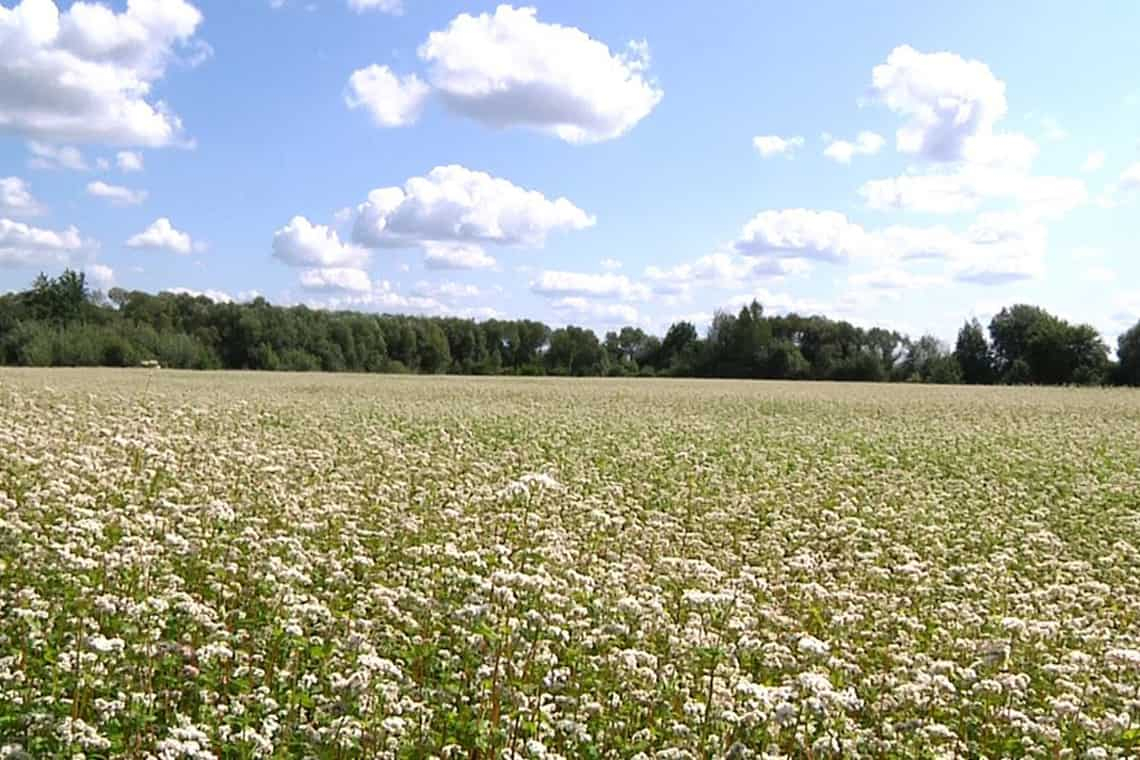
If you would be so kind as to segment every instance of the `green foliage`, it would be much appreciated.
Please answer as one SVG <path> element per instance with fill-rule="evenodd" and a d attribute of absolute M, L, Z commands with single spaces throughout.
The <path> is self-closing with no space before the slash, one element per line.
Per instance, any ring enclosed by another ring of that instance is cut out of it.
<path fill-rule="evenodd" d="M 1072 325 L 1035 306 L 1015 305 L 997 314 L 989 326 L 990 342 L 977 319 L 963 324 L 952 352 L 929 334 L 915 341 L 883 328 L 866 329 L 818 315 L 768 315 L 756 300 L 735 312 L 717 311 L 704 339 L 691 322 L 677 321 L 659 338 L 630 325 L 606 333 L 603 340 L 587 328 L 571 326 L 554 330 L 534 320 L 485 320 L 372 314 L 275 307 L 260 297 L 249 303 L 217 303 L 199 296 L 111 289 L 105 298 L 88 290 L 83 274 L 68 270 L 54 279 L 41 274 L 26 292 L 0 296 L 0 363 L 35 366 L 70 365 L 134 366 L 143 361 L 157 361 L 166 367 L 302 371 L 544 375 L 679 376 L 987 384 L 1097 384 L 1107 382 L 1140 385 L 1140 324 L 1120 338 L 1119 365 L 1109 363 L 1107 348 L 1091 325 Z"/>

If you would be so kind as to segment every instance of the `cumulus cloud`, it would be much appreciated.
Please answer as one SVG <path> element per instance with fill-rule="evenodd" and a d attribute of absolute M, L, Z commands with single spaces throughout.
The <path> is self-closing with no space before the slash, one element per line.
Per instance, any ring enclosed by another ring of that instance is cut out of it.
<path fill-rule="evenodd" d="M 365 293 L 372 289 L 371 280 L 367 272 L 362 269 L 347 267 L 329 267 L 321 268 L 307 269 L 301 272 L 300 283 L 302 288 L 309 291 Z"/>
<path fill-rule="evenodd" d="M 359 208 L 353 230 L 353 241 L 368 247 L 403 247 L 429 242 L 493 243 L 524 246 L 541 246 L 549 233 L 558 230 L 577 230 L 592 226 L 596 220 L 565 198 L 549 200 L 540 192 L 519 187 L 506 180 L 457 165 L 435 167 L 424 177 L 410 178 L 402 187 L 387 187 L 373 190 Z"/>
<path fill-rule="evenodd" d="M 790 157 L 805 144 L 802 136 L 783 137 L 774 135 L 754 136 L 752 143 L 754 147 L 763 158 L 767 158 L 782 155 Z"/>
<path fill-rule="evenodd" d="M 646 300 L 649 296 L 649 288 L 643 284 L 635 282 L 626 276 L 610 273 L 599 274 L 546 270 L 530 283 L 531 291 L 548 297 L 565 296 L 581 296 L 612 298 L 623 300 Z"/>
<path fill-rule="evenodd" d="M 951 52 L 924 53 L 905 45 L 894 49 L 883 64 L 875 66 L 872 72 L 871 94 L 893 111 L 906 118 L 906 123 L 896 132 L 896 147 L 900 152 L 918 155 L 928 160 L 942 162 L 963 160 L 990 149 L 985 143 L 994 136 L 994 126 L 1007 112 L 1005 86 L 983 62 L 967 60 Z"/>
<path fill-rule="evenodd" d="M 31 157 L 28 161 L 28 166 L 33 169 L 88 171 L 90 167 L 80 150 L 73 146 L 61 146 L 33 141 L 29 141 L 28 146 Z M 3 122 L 3 114 L 0 112 L 0 126 Z"/>
<path fill-rule="evenodd" d="M 77 228 L 71 226 L 61 231 L 39 228 L 5 218 L 0 218 L 0 266 L 38 266 L 50 263 L 67 263 L 71 256 L 80 252 L 91 245 L 82 239 Z"/>
<path fill-rule="evenodd" d="M 621 269 L 623 265 L 621 261 L 611 257 L 601 259 L 600 264 L 601 268 L 606 271 L 615 271 Z"/>
<path fill-rule="evenodd" d="M 830 262 L 840 262 L 857 253 L 866 243 L 866 233 L 859 225 L 849 222 L 845 215 L 832 211 L 819 211 L 802 209 L 773 210 L 761 212 L 745 225 L 740 236 L 733 244 L 734 251 L 744 255 L 797 258 Z"/>
<path fill-rule="evenodd" d="M 42 214 L 45 210 L 42 204 L 32 195 L 29 185 L 21 178 L 13 176 L 11 177 L 0 177 L 0 215 L 20 217 L 34 216 Z"/>
<path fill-rule="evenodd" d="M 947 262 L 950 276 L 957 281 L 985 285 L 1002 285 L 1021 280 L 1037 278 L 1042 274 L 1044 258 L 1047 251 L 1047 229 L 1038 219 L 1026 214 L 989 212 L 980 214 L 964 233 L 955 233 L 943 227 L 925 228 L 890 227 L 875 236 L 880 253 L 904 259 L 940 259 Z"/>
<path fill-rule="evenodd" d="M 116 155 L 116 163 L 119 170 L 123 172 L 137 172 L 144 170 L 144 161 L 141 153 L 134 151 L 119 151 Z"/>
<path fill-rule="evenodd" d="M 97 263 L 88 265 L 83 269 L 87 280 L 97 289 L 105 291 L 113 285 L 114 281 L 114 270 L 109 266 Z"/>
<path fill-rule="evenodd" d="M 190 235 L 176 229 L 168 218 L 160 217 L 145 230 L 129 238 L 125 244 L 130 248 L 167 251 L 178 254 L 189 254 L 194 246 Z"/>
<path fill-rule="evenodd" d="M 488 254 L 478 245 L 462 243 L 448 243 L 427 241 L 423 244 L 424 256 L 424 262 L 427 268 L 435 270 L 442 270 L 453 269 L 457 270 L 488 269 L 496 267 L 496 260 Z"/>
<path fill-rule="evenodd" d="M 349 80 L 345 101 L 350 109 L 365 108 L 379 127 L 397 127 L 409 125 L 417 121 L 431 88 L 414 74 L 398 77 L 389 67 L 376 64 L 354 71 Z"/>
<path fill-rule="evenodd" d="M 370 11 L 377 11 L 392 15 L 398 15 L 403 13 L 403 5 L 402 0 L 348 0 L 348 5 L 350 9 L 358 13 Z"/>
<path fill-rule="evenodd" d="M 303 216 L 295 216 L 288 224 L 275 232 L 272 244 L 273 256 L 289 266 L 308 267 L 319 270 L 344 268 L 357 269 L 363 267 L 368 258 L 368 252 L 361 247 L 341 241 L 336 231 L 324 225 L 313 224 Z"/>
<path fill-rule="evenodd" d="M 86 187 L 87 193 L 92 196 L 105 199 L 117 206 L 138 205 L 144 202 L 148 196 L 146 190 L 132 190 L 125 187 L 108 184 L 101 181 L 92 181 Z"/>
<path fill-rule="evenodd" d="M 885 143 L 884 138 L 875 132 L 867 131 L 860 131 L 854 141 L 836 140 L 825 134 L 825 139 L 828 144 L 824 151 L 826 157 L 843 164 L 849 164 L 855 155 L 872 155 L 878 153 Z"/>
<path fill-rule="evenodd" d="M 163 101 L 153 99 L 154 86 L 179 51 L 185 51 L 190 64 L 200 61 L 209 47 L 193 38 L 203 15 L 186 0 L 130 0 L 125 11 L 118 13 L 102 3 L 75 2 L 63 13 L 52 0 L 22 0 L 12 8 L 0 6 L 0 131 L 23 135 L 36 140 L 165 146 L 182 140 L 182 123 Z"/>
<path fill-rule="evenodd" d="M 459 14 L 445 29 L 432 32 L 417 52 L 429 67 L 428 79 L 449 109 L 495 127 L 522 127 L 550 134 L 570 143 L 591 143 L 620 137 L 650 113 L 662 99 L 664 93 L 648 76 L 649 54 L 646 42 L 631 42 L 624 52 L 616 53 L 578 28 L 540 22 L 533 7 L 516 8 L 503 4 L 492 14 Z"/>

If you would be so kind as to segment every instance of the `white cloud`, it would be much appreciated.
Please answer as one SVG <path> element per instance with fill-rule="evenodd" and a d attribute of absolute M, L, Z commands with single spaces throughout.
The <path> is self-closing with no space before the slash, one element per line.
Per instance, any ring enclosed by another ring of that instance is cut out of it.
<path fill-rule="evenodd" d="M 203 291 L 184 287 L 165 288 L 162 292 L 169 293 L 176 295 L 188 295 L 192 297 L 204 297 L 217 303 L 230 303 L 235 302 L 235 298 L 225 291 L 214 289 L 207 289 Z M 253 300 L 243 298 L 239 300 Z"/>
<path fill-rule="evenodd" d="M 303 216 L 295 216 L 287 225 L 274 233 L 272 245 L 274 257 L 290 266 L 309 267 L 320 269 L 343 268 L 358 269 L 364 265 L 368 257 L 367 251 L 357 246 L 341 241 L 336 231 L 324 225 L 315 225 Z"/>
<path fill-rule="evenodd" d="M 98 264 L 91 264 L 84 267 L 84 272 L 88 281 L 97 289 L 105 291 L 113 285 L 114 281 L 114 272 L 112 268 L 106 265 Z"/>
<path fill-rule="evenodd" d="M 436 270 L 457 269 L 455 270 L 488 269 L 496 266 L 496 260 L 488 254 L 478 245 L 462 243 L 443 243 L 431 241 L 426 241 L 423 245 L 425 266 L 430 269 Z"/>
<path fill-rule="evenodd" d="M 476 298 L 483 295 L 483 291 L 477 286 L 473 284 L 446 281 L 433 283 L 425 281 L 418 281 L 413 289 L 413 293 L 419 296 L 438 299 L 459 299 Z"/>
<path fill-rule="evenodd" d="M 583 296 L 613 298 L 624 300 L 646 300 L 649 296 L 649 288 L 643 284 L 632 281 L 627 276 L 610 273 L 598 274 L 546 270 L 530 283 L 531 291 L 548 297 L 565 296 Z"/>
<path fill-rule="evenodd" d="M 190 64 L 200 61 L 210 48 L 193 37 L 203 15 L 185 0 L 133 0 L 121 14 L 102 4 L 77 2 L 61 13 L 53 0 L 22 0 L 14 8 L 0 7 L 0 130 L 39 140 L 164 146 L 181 140 L 182 124 L 163 102 L 153 99 L 154 86 L 181 48 Z"/>
<path fill-rule="evenodd" d="M 900 291 L 914 291 L 947 284 L 946 279 L 939 275 L 921 275 L 896 267 L 888 267 L 850 276 L 847 280 L 851 286 L 859 288 L 869 288 L 873 290 Z"/>
<path fill-rule="evenodd" d="M 1120 189 L 1125 190 L 1140 189 L 1140 163 L 1136 163 L 1125 170 L 1121 176 L 1119 183 Z"/>
<path fill-rule="evenodd" d="M 0 266 L 35 266 L 47 263 L 66 263 L 72 255 L 78 253 L 90 245 L 82 239 L 78 230 L 73 225 L 61 231 L 39 228 L 8 219 L 0 218 Z"/>
<path fill-rule="evenodd" d="M 506 180 L 456 165 L 435 167 L 424 177 L 415 177 L 406 181 L 403 187 L 387 187 L 373 190 L 365 203 L 360 205 L 353 230 L 353 240 L 368 247 L 404 247 L 429 241 L 478 243 L 485 242 L 525 246 L 541 246 L 550 232 L 558 230 L 578 230 L 592 226 L 596 220 L 565 198 L 549 200 L 539 192 L 519 187 Z"/>
<path fill-rule="evenodd" d="M 119 170 L 123 172 L 137 172 L 144 170 L 144 160 L 142 154 L 136 151 L 119 151 L 116 155 L 116 163 Z"/>
<path fill-rule="evenodd" d="M 602 259 L 600 263 L 601 268 L 606 271 L 616 271 L 622 268 L 623 265 L 621 261 L 614 258 L 607 257 Z"/>
<path fill-rule="evenodd" d="M 1076 178 L 1031 175 L 1005 168 L 970 165 L 963 165 L 949 172 L 908 175 L 869 181 L 858 190 L 869 208 L 879 210 L 901 210 L 940 214 L 951 214 L 974 211 L 987 201 L 1010 200 L 1027 212 L 1043 216 L 1059 216 L 1088 201 L 1088 192 L 1084 181 Z"/>
<path fill-rule="evenodd" d="M 389 67 L 374 64 L 365 68 L 354 71 L 349 80 L 344 102 L 351 109 L 366 108 L 377 125 L 383 127 L 397 127 L 411 125 L 418 119 L 431 88 L 415 75 L 407 75 L 401 78 L 394 74 Z"/>
<path fill-rule="evenodd" d="M 647 75 L 649 64 L 648 46 L 643 42 L 631 42 L 625 52 L 617 54 L 578 28 L 540 22 L 533 7 L 516 8 L 503 4 L 492 14 L 459 14 L 444 30 L 432 32 L 417 53 L 429 66 L 429 80 L 450 109 L 496 127 L 518 126 L 548 133 L 570 143 L 591 143 L 619 137 L 648 115 L 663 97 L 663 92 Z"/>
<path fill-rule="evenodd" d="M 175 228 L 167 217 L 160 217 L 145 230 L 133 236 L 127 240 L 126 245 L 131 248 L 154 250 L 164 250 L 179 254 L 189 254 L 193 248 L 193 243 L 190 235 Z"/>
<path fill-rule="evenodd" d="M 573 315 L 580 319 L 590 321 L 596 321 L 608 326 L 637 324 L 643 321 L 636 308 L 628 304 L 598 303 L 587 298 L 579 296 L 569 296 L 557 300 L 552 303 L 552 307 L 565 315 Z"/>
<path fill-rule="evenodd" d="M 867 131 L 860 131 L 854 142 L 843 140 L 835 140 L 825 136 L 828 144 L 824 151 L 825 156 L 840 163 L 849 164 L 855 155 L 873 155 L 879 152 L 885 143 L 884 138 L 875 132 Z"/>
<path fill-rule="evenodd" d="M 1006 213 L 987 213 L 980 215 L 961 238 L 959 244 L 949 251 L 952 275 L 957 281 L 986 285 L 1005 285 L 1016 281 L 1040 277 L 1043 271 L 1043 262 L 1047 249 L 1047 231 L 1044 225 L 1028 216 Z"/>
<path fill-rule="evenodd" d="M 849 222 L 843 214 L 832 211 L 818 211 L 806 209 L 788 209 L 762 212 L 745 225 L 740 236 L 733 244 L 734 250 L 742 255 L 759 256 L 765 255 L 833 262 L 839 262 L 858 252 L 866 244 L 866 233 L 859 225 Z"/>
<path fill-rule="evenodd" d="M 130 205 L 138 205 L 144 202 L 149 194 L 144 190 L 132 190 L 125 187 L 108 184 L 101 181 L 89 182 L 86 187 L 87 193 L 92 196 L 107 199 L 113 204 L 121 206 Z"/>
<path fill-rule="evenodd" d="M 42 204 L 31 194 L 29 186 L 24 180 L 18 177 L 0 177 L 0 215 L 15 216 L 23 217 L 41 215 L 45 210 Z"/>
<path fill-rule="evenodd" d="M 790 157 L 800 148 L 804 145 L 804 138 L 800 136 L 794 136 L 786 138 L 774 135 L 765 135 L 753 137 L 753 145 L 763 158 L 767 158 L 779 155 Z"/>
<path fill-rule="evenodd" d="M 313 291 L 343 291 L 357 293 L 370 292 L 372 284 L 368 273 L 361 269 L 349 267 L 329 267 L 323 268 L 306 269 L 300 273 L 300 284 L 303 289 Z"/>
<path fill-rule="evenodd" d="M 781 258 L 775 259 L 717 252 L 699 258 L 690 263 L 684 263 L 668 268 L 650 266 L 645 269 L 645 278 L 650 284 L 654 293 L 662 295 L 687 296 L 694 287 L 728 289 L 742 289 L 749 283 L 761 279 L 779 279 L 788 275 L 803 273 L 812 266 L 806 260 Z"/>
<path fill-rule="evenodd" d="M 348 0 L 348 7 L 359 14 L 368 11 L 377 11 L 388 14 L 395 15 L 401 14 L 404 10 L 402 0 Z"/>
<path fill-rule="evenodd" d="M 872 94 L 892 110 L 908 119 L 896 134 L 896 147 L 900 152 L 918 155 L 932 161 L 943 162 L 963 160 L 990 149 L 984 144 L 992 138 L 995 124 L 1005 116 L 1007 109 L 1004 83 L 995 77 L 987 65 L 977 60 L 966 60 L 951 52 L 923 53 L 904 45 L 894 49 L 883 64 L 875 66 L 872 73 Z"/>
<path fill-rule="evenodd" d="M 29 141 L 28 148 L 32 155 L 28 162 L 29 167 L 35 169 L 86 171 L 90 169 L 80 150 L 73 146 L 61 146 L 33 141 Z M 3 123 L 3 112 L 0 110 L 0 128 Z"/>

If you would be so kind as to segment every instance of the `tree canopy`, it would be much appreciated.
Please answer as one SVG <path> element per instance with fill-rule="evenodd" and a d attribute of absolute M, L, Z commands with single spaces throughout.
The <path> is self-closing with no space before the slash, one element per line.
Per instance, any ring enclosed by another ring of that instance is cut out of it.
<path fill-rule="evenodd" d="M 717 311 L 704 337 L 691 322 L 677 321 L 660 338 L 628 325 L 599 337 L 591 329 L 572 325 L 554 329 L 534 320 L 485 320 L 317 310 L 303 306 L 279 307 L 259 298 L 247 303 L 216 302 L 202 296 L 113 289 L 105 295 L 89 290 L 83 274 L 68 270 L 53 278 L 40 275 L 27 291 L 0 296 L 0 364 L 47 366 L 135 366 L 146 360 L 177 368 L 480 374 L 634 375 L 949 383 L 1120 384 L 1140 385 L 1140 323 L 1119 337 L 1117 365 L 1110 361 L 1108 348 L 1093 326 L 1070 323 L 1036 306 L 1017 304 L 1001 310 L 985 330 L 976 319 L 963 324 L 952 349 L 931 334 L 916 339 L 877 327 L 868 329 L 820 315 L 769 315 L 757 300 L 735 311 Z"/>

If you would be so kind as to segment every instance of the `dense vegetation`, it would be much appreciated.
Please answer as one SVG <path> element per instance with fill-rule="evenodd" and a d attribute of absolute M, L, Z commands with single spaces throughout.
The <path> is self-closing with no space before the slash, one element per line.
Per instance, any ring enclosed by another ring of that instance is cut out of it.
<path fill-rule="evenodd" d="M 412 377 L 336 374 L 0 370 L 0 758 L 121 758 L 165 760 L 452 760 L 942 759 L 1123 760 L 1140 754 L 1140 392 L 1104 390 L 850 384 Z"/>
<path fill-rule="evenodd" d="M 1108 348 L 1092 326 L 1071 324 L 1037 307 L 1018 304 L 1002 310 L 985 329 L 975 320 L 964 324 L 952 349 L 931 335 L 915 339 L 879 328 L 865 329 L 821 316 L 767 315 L 756 301 L 736 313 L 718 312 L 704 338 L 690 322 L 675 322 L 661 339 L 633 326 L 608 333 L 601 339 L 590 329 L 573 326 L 554 329 L 533 320 L 487 320 L 332 312 L 303 307 L 275 307 L 260 298 L 248 303 L 217 303 L 205 297 L 170 293 L 150 294 L 116 288 L 105 294 L 89 291 L 83 275 L 69 270 L 54 279 L 41 275 L 29 290 L 0 297 L 0 364 L 34 366 L 133 366 L 149 359 L 176 368 L 483 374 L 650 375 L 992 384 L 1140 384 L 1140 323 L 1119 338 L 1118 363 L 1110 362 Z"/>

